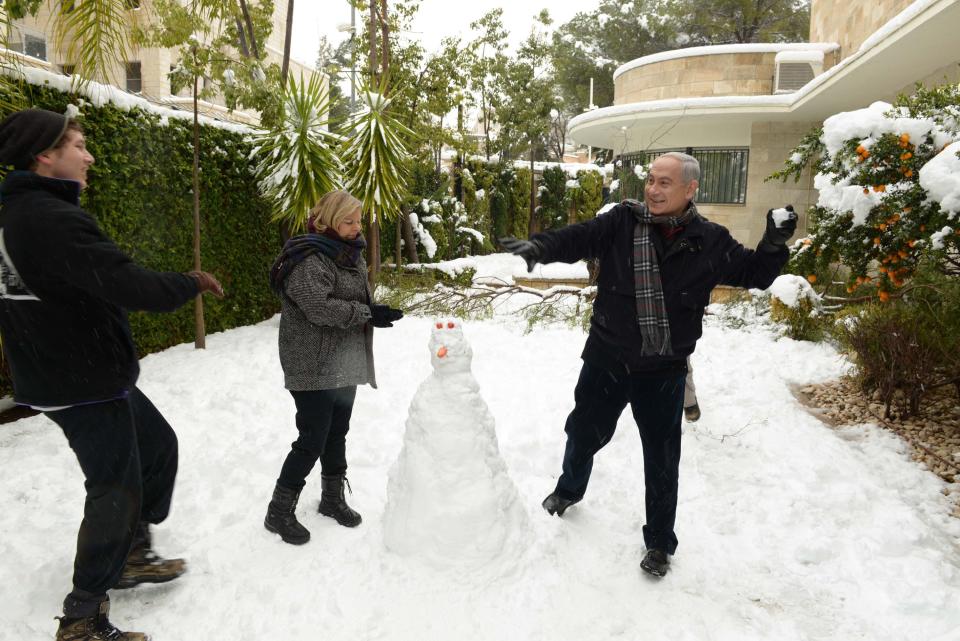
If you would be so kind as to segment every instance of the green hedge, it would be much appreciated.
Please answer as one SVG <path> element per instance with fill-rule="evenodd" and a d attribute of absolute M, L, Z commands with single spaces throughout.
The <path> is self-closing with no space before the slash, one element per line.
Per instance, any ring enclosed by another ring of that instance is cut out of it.
<path fill-rule="evenodd" d="M 84 103 L 79 120 L 84 127 L 88 148 L 96 160 L 89 173 L 89 187 L 82 193 L 82 206 L 97 219 L 102 229 L 139 264 L 155 270 L 188 271 L 193 266 L 192 121 L 171 118 L 165 124 L 158 115 L 135 109 L 126 111 L 110 104 L 99 107 Z M 221 300 L 205 297 L 205 321 L 207 334 L 262 321 L 278 311 L 279 303 L 269 290 L 267 274 L 280 246 L 279 228 L 269 223 L 269 205 L 261 199 L 249 159 L 252 147 L 245 135 L 205 124 L 200 133 L 201 252 L 204 270 L 214 273 L 223 285 L 227 296 Z M 189 304 L 172 314 L 132 313 L 129 319 L 140 356 L 194 339 L 194 306 Z M 31 105 L 63 113 L 69 103 L 80 104 L 81 99 L 44 86 L 28 86 Z M 9 380 L 0 377 L 0 391 L 9 390 Z"/>

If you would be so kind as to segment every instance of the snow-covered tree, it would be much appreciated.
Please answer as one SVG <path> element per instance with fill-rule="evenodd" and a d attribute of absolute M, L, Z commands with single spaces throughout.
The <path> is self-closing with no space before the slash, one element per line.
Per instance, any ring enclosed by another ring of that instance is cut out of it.
<path fill-rule="evenodd" d="M 960 87 L 950 85 L 932 89 L 918 88 L 913 95 L 899 97 L 893 105 L 878 102 L 864 109 L 837 114 L 827 119 L 822 128 L 810 133 L 796 148 L 777 178 L 798 177 L 808 162 L 814 162 L 817 173 L 813 183 L 819 191 L 819 201 L 810 211 L 810 234 L 794 243 L 794 270 L 810 276 L 839 261 L 850 269 L 848 291 L 853 292 L 861 285 L 873 283 L 881 300 L 886 301 L 910 278 L 922 258 L 930 258 L 943 272 L 960 276 L 960 226 L 957 219 L 960 212 L 960 157 Z"/>

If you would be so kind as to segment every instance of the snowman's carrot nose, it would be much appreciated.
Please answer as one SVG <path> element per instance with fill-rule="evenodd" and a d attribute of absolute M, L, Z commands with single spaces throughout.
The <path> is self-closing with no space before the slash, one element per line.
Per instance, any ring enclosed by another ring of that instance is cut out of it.
<path fill-rule="evenodd" d="M 448 351 L 446 347 L 447 346 L 441 346 L 438 351 L 436 355 L 440 358 L 444 358 L 447 355 Z"/>

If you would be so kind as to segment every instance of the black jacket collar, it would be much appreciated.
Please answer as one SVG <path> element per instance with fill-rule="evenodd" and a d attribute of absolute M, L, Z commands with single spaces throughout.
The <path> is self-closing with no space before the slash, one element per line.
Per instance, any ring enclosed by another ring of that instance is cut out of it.
<path fill-rule="evenodd" d="M 4 199 L 28 191 L 46 191 L 57 198 L 74 205 L 79 206 L 79 201 L 81 188 L 79 182 L 71 180 L 45 177 L 30 171 L 16 170 L 10 172 L 0 185 L 0 198 Z"/>

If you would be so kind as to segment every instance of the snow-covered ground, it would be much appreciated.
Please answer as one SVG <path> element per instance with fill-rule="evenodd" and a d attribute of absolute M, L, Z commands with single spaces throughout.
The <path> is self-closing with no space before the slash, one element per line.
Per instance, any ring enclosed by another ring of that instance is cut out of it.
<path fill-rule="evenodd" d="M 368 640 L 446 641 L 668 639 L 675 641 L 960 640 L 960 522 L 951 518 L 940 480 L 911 461 L 899 440 L 871 425 L 834 431 L 801 409 L 787 386 L 835 378 L 847 365 L 829 347 L 779 338 L 768 326 L 750 325 L 735 330 L 709 322 L 694 358 L 703 418 L 684 433 L 677 532 L 681 542 L 670 573 L 661 581 L 642 575 L 643 474 L 640 441 L 628 410 L 615 437 L 598 457 L 588 496 L 562 519 L 547 516 L 539 505 L 559 474 L 566 414 L 571 410 L 584 334 L 558 325 L 524 334 L 522 322 L 498 315 L 489 321 L 464 323 L 480 393 L 496 422 L 500 451 L 526 517 L 515 520 L 514 545 L 485 565 L 437 564 L 386 550 L 383 531 L 388 472 L 400 453 L 411 398 L 430 373 L 431 319 L 408 317 L 376 335 L 379 389 L 360 388 L 348 443 L 353 505 L 364 515 L 363 525 L 351 531 L 316 513 L 320 474 L 310 478 L 297 514 L 314 536 L 305 547 L 289 546 L 263 528 L 262 521 L 280 464 L 295 434 L 293 401 L 283 387 L 277 352 L 278 319 L 208 337 L 205 352 L 182 345 L 144 359 L 140 386 L 168 418 L 180 437 L 181 463 L 172 516 L 155 531 L 158 551 L 189 558 L 189 573 L 176 582 L 114 593 L 112 618 L 120 627 L 149 631 L 157 641 Z M 30 641 L 52 638 L 63 595 L 69 590 L 76 530 L 83 508 L 82 475 L 59 429 L 42 415 L 0 427 L 0 639 Z"/>

